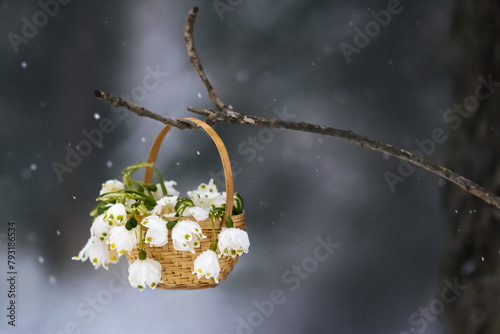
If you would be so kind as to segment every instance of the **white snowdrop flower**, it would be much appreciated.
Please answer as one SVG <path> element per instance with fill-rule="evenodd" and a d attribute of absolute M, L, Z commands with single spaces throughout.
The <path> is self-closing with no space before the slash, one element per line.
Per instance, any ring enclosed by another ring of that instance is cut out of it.
<path fill-rule="evenodd" d="M 119 191 L 124 189 L 125 188 L 123 183 L 117 180 L 109 180 L 102 184 L 102 188 L 100 191 L 100 195 L 102 195 L 106 193 Z"/>
<path fill-rule="evenodd" d="M 120 226 L 116 226 L 111 229 L 107 242 L 110 246 L 111 251 L 116 249 L 120 257 L 126 250 L 130 254 L 133 248 L 139 243 L 138 232 L 139 227 L 132 228 L 129 232 L 124 225 Z"/>
<path fill-rule="evenodd" d="M 101 214 L 100 216 L 96 217 L 96 218 L 93 223 L 90 230 L 92 236 L 94 236 L 102 241 L 105 241 L 108 237 L 111 227 L 108 222 L 104 220 L 104 218 L 105 214 Z"/>
<path fill-rule="evenodd" d="M 160 247 L 168 243 L 168 230 L 166 225 L 166 221 L 155 215 L 151 215 L 142 220 L 142 225 L 148 228 L 147 232 L 145 236 L 145 242 L 149 244 L 154 247 Z"/>
<path fill-rule="evenodd" d="M 176 186 L 178 182 L 171 180 L 169 181 L 164 181 L 164 182 L 167 192 L 168 195 L 177 196 L 179 196 L 180 192 L 176 190 L 174 186 Z M 163 192 L 159 183 L 157 185 L 156 183 L 157 190 L 154 192 L 152 192 L 153 198 L 157 201 L 165 196 Z"/>
<path fill-rule="evenodd" d="M 108 270 L 109 252 L 109 248 L 106 241 L 102 241 L 96 238 L 93 238 L 93 244 L 89 247 L 88 251 L 88 255 L 89 259 L 96 269 L 97 269 L 101 266 Z"/>
<path fill-rule="evenodd" d="M 83 262 L 87 260 L 88 258 L 88 250 L 92 244 L 93 242 L 93 240 L 92 235 L 88 240 L 84 247 L 82 249 L 77 256 L 72 257 L 72 260 L 79 260 Z"/>
<path fill-rule="evenodd" d="M 163 282 L 161 275 L 162 268 L 160 263 L 154 259 L 145 258 L 144 260 L 138 259 L 136 260 L 130 265 L 128 270 L 129 274 L 128 278 L 131 286 L 137 288 L 141 291 L 148 285 L 152 290 L 156 288 L 158 284 Z"/>
<path fill-rule="evenodd" d="M 243 230 L 236 228 L 227 228 L 223 227 L 218 237 L 218 241 L 219 257 L 223 255 L 231 255 L 234 259 L 237 255 L 241 255 L 243 252 L 248 253 L 248 251 L 250 244 L 247 232 Z"/>
<path fill-rule="evenodd" d="M 218 258 L 215 252 L 211 250 L 207 250 L 201 254 L 195 259 L 194 264 L 194 270 L 192 273 L 197 275 L 198 279 L 204 276 L 206 279 L 214 278 L 215 283 L 219 284 L 219 276 L 221 269 L 218 260 Z"/>
<path fill-rule="evenodd" d="M 165 196 L 158 200 L 156 205 L 151 212 L 154 215 L 168 217 L 174 217 L 175 215 L 175 207 L 178 197 L 176 196 Z"/>
<path fill-rule="evenodd" d="M 95 237 L 91 236 L 83 248 L 78 255 L 71 258 L 74 260 L 80 260 L 84 263 L 88 258 L 97 270 L 102 265 L 106 270 L 108 269 L 109 255 L 109 250 L 108 246 L 105 241 L 102 241 Z"/>
<path fill-rule="evenodd" d="M 127 212 L 125 207 L 124 205 L 120 203 L 116 203 L 111 206 L 106 212 L 104 218 L 108 223 L 109 226 L 117 226 L 122 225 L 126 223 L 127 216 Z"/>
<path fill-rule="evenodd" d="M 198 207 L 189 207 L 184 211 L 183 216 L 186 217 L 193 217 L 198 221 L 203 221 L 209 218 L 209 214 L 210 210 Z"/>
<path fill-rule="evenodd" d="M 208 238 L 202 234 L 202 230 L 199 224 L 191 220 L 183 220 L 178 222 L 172 229 L 172 237 L 174 249 L 181 251 L 189 251 L 194 254 L 195 253 L 194 248 L 200 247 L 200 239 Z"/>
<path fill-rule="evenodd" d="M 213 179 L 210 180 L 208 185 L 203 183 L 199 186 L 197 190 L 187 192 L 188 195 L 193 202 L 195 206 L 207 209 L 220 206 L 225 203 L 225 193 L 219 193 Z"/>

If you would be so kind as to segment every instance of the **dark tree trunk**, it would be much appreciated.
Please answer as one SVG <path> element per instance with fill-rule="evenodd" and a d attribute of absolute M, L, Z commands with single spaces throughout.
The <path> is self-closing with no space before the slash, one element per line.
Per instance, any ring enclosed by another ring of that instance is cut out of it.
<path fill-rule="evenodd" d="M 469 114 L 467 110 L 455 116 L 460 119 L 450 123 L 451 128 L 447 159 L 449 168 L 482 185 L 498 195 L 500 191 L 500 2 L 493 0 L 456 0 L 451 27 L 449 42 L 446 46 L 445 55 L 453 81 L 453 100 L 458 105 L 471 104 L 469 109 L 473 110 L 473 102 L 477 101 L 478 94 L 490 95 L 479 102 L 477 109 Z M 446 190 L 445 205 L 449 212 L 450 236 L 446 249 L 443 266 L 444 279 L 452 280 L 457 277 L 460 283 L 467 286 L 465 293 L 456 300 L 447 306 L 443 319 L 447 333 L 460 334 L 500 334 L 500 211 L 453 185 L 449 185 Z M 494 87 L 476 89 L 481 83 L 480 76 L 486 80 L 491 76 L 492 80 L 499 83 Z"/>

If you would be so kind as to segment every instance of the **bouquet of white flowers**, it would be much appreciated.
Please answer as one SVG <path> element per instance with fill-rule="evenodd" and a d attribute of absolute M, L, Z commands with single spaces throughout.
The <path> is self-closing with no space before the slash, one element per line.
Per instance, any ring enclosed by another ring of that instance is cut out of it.
<path fill-rule="evenodd" d="M 129 261 L 129 283 L 142 291 L 145 287 L 171 289 L 196 289 L 216 286 L 220 280 L 225 279 L 242 253 L 247 253 L 250 245 L 244 222 L 243 201 L 238 192 L 233 195 L 232 174 L 230 179 L 226 178 L 226 192 L 219 192 L 212 178 L 207 184 L 201 183 L 197 189 L 187 192 L 187 197 L 180 197 L 176 181 L 165 181 L 153 163 L 162 140 L 169 129 L 168 125 L 160 134 L 152 148 L 148 161 L 131 165 L 122 171 L 123 181 L 109 180 L 102 184 L 97 207 L 90 213 L 94 218 L 90 231 L 90 238 L 74 260 L 90 261 L 96 269 L 101 266 L 107 269 L 109 263 L 116 263 L 124 253 Z M 218 146 L 227 176 L 227 151 L 225 159 L 220 148 L 220 139 L 210 126 L 196 122 L 212 136 Z M 132 179 L 132 175 L 140 168 L 147 168 L 145 182 Z M 151 171 L 154 171 L 159 183 L 155 185 L 151 184 Z"/>

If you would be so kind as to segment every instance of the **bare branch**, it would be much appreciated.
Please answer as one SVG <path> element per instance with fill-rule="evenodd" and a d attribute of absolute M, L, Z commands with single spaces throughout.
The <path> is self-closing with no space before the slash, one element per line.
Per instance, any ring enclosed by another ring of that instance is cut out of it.
<path fill-rule="evenodd" d="M 232 110 L 220 99 L 215 90 L 208 80 L 194 47 L 193 28 L 198 8 L 193 8 L 190 12 L 186 22 L 184 33 L 188 54 L 193 65 L 205 87 L 212 101 L 219 111 L 190 107 L 186 108 L 192 112 L 203 116 L 208 124 L 220 122 L 236 125 L 249 125 L 258 127 L 277 128 L 306 132 L 346 139 L 362 147 L 387 154 L 421 167 L 452 182 L 488 203 L 500 209 L 500 197 L 490 192 L 486 189 L 456 173 L 442 166 L 435 164 L 398 147 L 365 137 L 348 130 L 343 130 L 325 126 L 302 122 L 287 121 L 240 114 Z M 140 116 L 148 117 L 181 129 L 194 128 L 192 124 L 183 121 L 167 118 L 135 105 L 127 101 L 102 91 L 95 91 L 97 98 L 106 103 L 124 107 Z"/>
<path fill-rule="evenodd" d="M 194 7 L 190 11 L 184 27 L 184 35 L 187 52 L 191 62 L 202 82 L 205 86 L 208 93 L 208 95 L 212 102 L 217 108 L 221 112 L 227 111 L 229 109 L 227 105 L 222 101 L 214 89 L 205 73 L 202 65 L 200 61 L 195 48 L 193 32 L 194 30 L 194 25 L 198 12 L 198 8 Z"/>
<path fill-rule="evenodd" d="M 105 103 L 109 103 L 120 107 L 124 107 L 130 111 L 135 113 L 139 116 L 152 118 L 165 124 L 171 125 L 180 129 L 190 129 L 198 127 L 191 123 L 172 119 L 161 116 L 146 109 L 138 106 L 130 102 L 101 90 L 96 90 L 94 93 L 97 99 Z"/>

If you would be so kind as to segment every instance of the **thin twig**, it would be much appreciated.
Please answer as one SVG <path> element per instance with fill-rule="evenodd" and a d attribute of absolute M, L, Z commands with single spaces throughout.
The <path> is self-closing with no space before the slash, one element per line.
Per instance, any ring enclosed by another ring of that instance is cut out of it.
<path fill-rule="evenodd" d="M 101 90 L 95 90 L 94 93 L 97 99 L 105 103 L 109 103 L 120 107 L 124 107 L 130 111 L 135 113 L 139 116 L 144 117 L 148 117 L 169 125 L 176 127 L 180 129 L 190 129 L 198 127 L 191 123 L 183 121 L 167 118 L 152 112 L 144 108 L 138 106 L 130 102 Z"/>
<path fill-rule="evenodd" d="M 258 127 L 277 128 L 313 133 L 345 139 L 355 143 L 362 147 L 387 154 L 421 167 L 452 182 L 488 203 L 500 209 L 500 197 L 490 192 L 486 189 L 456 173 L 446 168 L 431 162 L 398 147 L 365 137 L 348 130 L 343 130 L 325 126 L 302 122 L 287 121 L 240 114 L 230 109 L 220 99 L 207 78 L 194 47 L 193 27 L 197 12 L 196 7 L 189 12 L 184 32 L 189 57 L 201 80 L 204 84 L 212 101 L 219 111 L 190 107 L 186 108 L 192 112 L 204 116 L 207 123 L 212 123 L 222 122 L 234 125 L 249 125 Z M 183 121 L 167 118 L 135 105 L 127 101 L 102 91 L 96 91 L 97 98 L 104 102 L 124 107 L 140 116 L 148 117 L 181 129 L 194 128 L 191 124 Z"/>
<path fill-rule="evenodd" d="M 212 102 L 217 108 L 220 112 L 224 112 L 229 109 L 227 105 L 221 100 L 217 93 L 214 89 L 209 80 L 203 68 L 201 61 L 200 61 L 195 47 L 193 31 L 194 31 L 194 25 L 199 8 L 195 7 L 190 10 L 184 29 L 184 35 L 187 52 L 191 62 L 202 82 L 205 86 L 208 93 L 208 95 Z"/>

